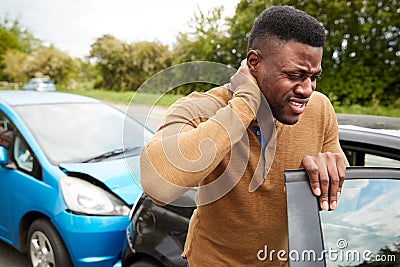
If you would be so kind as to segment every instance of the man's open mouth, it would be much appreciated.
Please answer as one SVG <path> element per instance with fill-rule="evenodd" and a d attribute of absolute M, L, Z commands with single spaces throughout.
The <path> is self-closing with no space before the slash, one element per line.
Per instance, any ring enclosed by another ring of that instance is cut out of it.
<path fill-rule="evenodd" d="M 308 99 L 293 99 L 289 101 L 289 103 L 293 112 L 297 114 L 302 114 L 304 111 L 308 101 Z"/>

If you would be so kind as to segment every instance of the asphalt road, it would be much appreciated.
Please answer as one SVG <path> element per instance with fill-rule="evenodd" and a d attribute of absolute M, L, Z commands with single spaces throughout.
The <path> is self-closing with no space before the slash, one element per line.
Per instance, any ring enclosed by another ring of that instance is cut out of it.
<path fill-rule="evenodd" d="M 28 262 L 28 258 L 27 254 L 25 254 L 21 253 L 9 245 L 1 241 L 0 242 L 0 267 L 27 267 L 29 266 Z"/>
<path fill-rule="evenodd" d="M 400 130 L 400 118 L 381 117 L 378 119 L 372 116 L 356 115 L 350 115 L 338 114 L 338 120 L 340 124 L 349 124 L 363 126 L 367 126 L 375 128 L 382 128 L 383 125 L 388 126 L 393 129 Z M 123 111 L 129 111 L 129 113 L 133 115 L 140 121 L 150 128 L 156 130 L 161 123 L 166 110 L 166 109 L 158 107 L 151 108 L 147 106 L 137 105 L 128 108 L 124 105 L 116 105 Z M 23 254 L 13 248 L 0 240 L 0 267 L 28 267 L 28 261 L 27 254 Z"/>

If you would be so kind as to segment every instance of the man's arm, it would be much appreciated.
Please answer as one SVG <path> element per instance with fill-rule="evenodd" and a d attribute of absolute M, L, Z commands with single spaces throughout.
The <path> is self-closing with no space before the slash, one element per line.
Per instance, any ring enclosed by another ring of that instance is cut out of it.
<path fill-rule="evenodd" d="M 337 202 L 340 196 L 345 177 L 345 173 L 348 162 L 340 146 L 338 135 L 338 126 L 336 116 L 333 108 L 328 98 L 324 97 L 320 103 L 324 108 L 325 112 L 324 114 L 325 118 L 324 141 L 322 152 L 312 156 L 307 156 L 302 159 L 301 165 L 307 172 L 309 177 L 311 189 L 316 196 L 319 196 L 319 200 L 321 209 L 326 210 L 330 209 L 335 210 L 337 207 Z"/>
<path fill-rule="evenodd" d="M 197 185 L 212 172 L 231 149 L 233 145 L 241 139 L 248 126 L 254 119 L 260 103 L 260 91 L 249 79 L 231 79 L 231 89 L 234 93 L 228 105 L 217 110 L 215 114 L 207 120 L 197 124 L 192 121 L 198 119 L 193 117 L 190 100 L 180 102 L 169 109 L 164 124 L 142 151 L 140 163 L 141 171 L 141 183 L 144 191 L 158 203 L 169 203 L 178 197 L 190 188 Z M 235 76 L 242 76 L 239 70 Z"/>

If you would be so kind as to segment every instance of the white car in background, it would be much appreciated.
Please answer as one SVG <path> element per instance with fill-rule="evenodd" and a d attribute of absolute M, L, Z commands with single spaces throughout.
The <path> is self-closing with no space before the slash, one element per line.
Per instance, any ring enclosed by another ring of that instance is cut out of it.
<path fill-rule="evenodd" d="M 54 83 L 48 78 L 32 78 L 23 86 L 23 90 L 27 90 L 45 92 L 43 91 L 50 92 L 57 91 Z"/>

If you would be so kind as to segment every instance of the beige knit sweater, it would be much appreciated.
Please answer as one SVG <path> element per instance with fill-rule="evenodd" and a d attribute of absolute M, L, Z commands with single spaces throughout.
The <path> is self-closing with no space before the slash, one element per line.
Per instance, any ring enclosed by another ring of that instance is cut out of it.
<path fill-rule="evenodd" d="M 213 190 L 207 188 L 197 200 L 203 205 L 198 206 L 190 221 L 189 230 L 184 252 L 191 267 L 202 266 L 280 266 L 286 263 L 277 261 L 277 253 L 272 254 L 274 262 L 268 260 L 260 261 L 256 254 L 267 246 L 269 251 L 287 250 L 287 221 L 283 171 L 299 167 L 301 160 L 305 155 L 314 155 L 319 152 L 342 152 L 338 140 L 338 132 L 336 116 L 328 99 L 320 93 L 314 91 L 305 111 L 296 125 L 289 126 L 276 122 L 276 132 L 277 136 L 276 151 L 273 163 L 264 183 L 255 192 L 249 192 L 249 185 L 260 161 L 261 146 L 251 127 L 258 124 L 247 102 L 239 97 L 233 97 L 225 87 L 217 87 L 205 93 L 194 93 L 176 102 L 168 111 L 163 124 L 141 153 L 141 182 L 145 192 L 157 202 L 166 203 L 175 199 L 189 187 L 199 186 L 201 193 L 203 187 L 224 177 L 231 177 L 231 184 L 226 179 L 221 188 Z M 228 164 L 244 166 L 244 168 L 227 168 Z"/>

